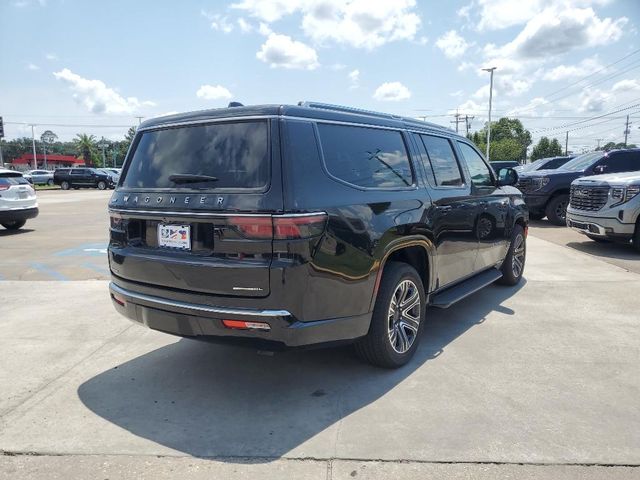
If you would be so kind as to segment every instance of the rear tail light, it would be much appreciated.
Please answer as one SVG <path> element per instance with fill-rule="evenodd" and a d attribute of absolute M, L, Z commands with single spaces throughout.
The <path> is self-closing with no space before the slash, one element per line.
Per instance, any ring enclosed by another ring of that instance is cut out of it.
<path fill-rule="evenodd" d="M 259 330 L 270 331 L 270 325 L 265 322 L 252 322 L 248 321 L 228 320 L 223 320 L 222 322 L 224 326 L 228 328 L 235 329 L 248 330 L 246 329 L 255 330 Z"/>
<path fill-rule="evenodd" d="M 10 187 L 10 185 L 0 184 L 0 191 L 4 191 L 9 189 Z"/>
<path fill-rule="evenodd" d="M 274 239 L 278 240 L 287 239 L 298 239 L 311 238 L 319 235 L 323 233 L 326 226 L 327 218 L 327 213 L 313 213 L 311 214 L 289 215 L 259 216 L 236 216 L 228 218 L 228 224 L 236 228 L 244 237 L 254 239 Z"/>

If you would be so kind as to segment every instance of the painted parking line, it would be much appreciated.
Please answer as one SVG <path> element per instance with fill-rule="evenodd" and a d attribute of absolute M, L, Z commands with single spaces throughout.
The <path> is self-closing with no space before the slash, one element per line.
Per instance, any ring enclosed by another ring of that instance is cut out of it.
<path fill-rule="evenodd" d="M 103 242 L 98 243 L 88 243 L 79 245 L 79 246 L 67 249 L 54 253 L 54 256 L 62 257 L 73 256 L 96 256 L 101 257 L 107 255 L 107 244 Z"/>
<path fill-rule="evenodd" d="M 84 268 L 95 271 L 96 272 L 105 275 L 109 275 L 110 273 L 109 269 L 103 266 L 97 265 L 89 262 L 85 262 L 83 265 Z"/>
<path fill-rule="evenodd" d="M 62 281 L 67 281 L 69 280 L 66 276 L 47 266 L 40 263 L 30 263 L 31 268 L 32 268 L 57 280 Z"/>

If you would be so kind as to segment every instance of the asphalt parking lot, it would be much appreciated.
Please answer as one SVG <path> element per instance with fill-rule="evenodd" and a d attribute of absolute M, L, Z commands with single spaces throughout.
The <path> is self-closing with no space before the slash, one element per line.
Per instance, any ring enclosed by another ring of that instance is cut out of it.
<path fill-rule="evenodd" d="M 106 235 L 108 191 L 39 192 L 41 215 L 19 233 L 0 232 L 0 297 L 2 301 L 0 348 L 0 478 L 253 478 L 365 479 L 382 478 L 640 479 L 640 332 L 640 256 L 627 246 L 595 244 L 571 231 L 537 222 L 530 229 L 525 283 L 513 288 L 491 286 L 449 309 L 428 311 L 428 324 L 415 359 L 404 368 L 392 372 L 361 364 L 347 348 L 266 355 L 252 350 L 205 344 L 146 330 L 123 319 L 112 309 L 107 291 Z"/>

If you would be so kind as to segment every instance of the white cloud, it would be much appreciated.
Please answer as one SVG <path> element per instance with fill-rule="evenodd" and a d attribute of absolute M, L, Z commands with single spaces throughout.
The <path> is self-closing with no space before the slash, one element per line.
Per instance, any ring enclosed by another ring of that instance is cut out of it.
<path fill-rule="evenodd" d="M 208 100 L 228 99 L 232 98 L 231 92 L 226 88 L 220 85 L 203 85 L 196 91 L 196 96 L 203 99 Z"/>
<path fill-rule="evenodd" d="M 249 33 L 253 31 L 254 29 L 252 25 L 243 18 L 241 17 L 237 19 L 237 21 L 238 25 L 242 33 Z"/>
<path fill-rule="evenodd" d="M 411 93 L 409 89 L 400 82 L 385 82 L 377 88 L 373 96 L 374 100 L 385 101 L 398 101 L 405 100 L 411 97 Z"/>
<path fill-rule="evenodd" d="M 613 85 L 612 90 L 615 93 L 640 90 L 640 82 L 636 79 L 625 79 L 620 81 Z"/>
<path fill-rule="evenodd" d="M 457 11 L 458 15 L 468 20 L 480 18 L 473 26 L 479 31 L 505 29 L 511 27 L 524 24 L 549 7 L 587 7 L 598 4 L 607 4 L 611 0 L 528 0 L 524 1 L 504 0 L 473 0 L 468 4 L 462 7 Z"/>
<path fill-rule="evenodd" d="M 464 94 L 463 90 L 459 90 L 452 92 L 448 95 L 455 98 L 459 98 L 460 97 Z"/>
<path fill-rule="evenodd" d="M 210 27 L 215 30 L 220 31 L 224 33 L 230 33 L 234 30 L 234 26 L 227 16 L 224 16 L 220 14 L 215 14 L 202 10 L 200 14 L 207 18 L 210 22 Z"/>
<path fill-rule="evenodd" d="M 454 30 L 450 30 L 436 40 L 436 46 L 449 58 L 454 58 L 462 56 L 466 51 L 470 45 L 467 41 Z"/>
<path fill-rule="evenodd" d="M 602 67 L 595 57 L 590 58 L 586 58 L 579 63 L 574 65 L 559 65 L 544 73 L 543 78 L 544 80 L 555 81 L 563 80 L 572 78 L 585 76 L 598 70 Z"/>
<path fill-rule="evenodd" d="M 513 57 L 523 59 L 544 59 L 556 55 L 563 54 L 577 48 L 592 47 L 609 44 L 619 40 L 623 32 L 623 26 L 629 21 L 625 16 L 615 20 L 608 18 L 600 19 L 591 8 L 570 8 L 560 9 L 553 7 L 544 10 L 530 20 L 514 40 L 500 47 L 489 45 L 485 48 L 486 53 L 493 56 Z"/>
<path fill-rule="evenodd" d="M 32 63 L 28 63 L 26 68 L 29 70 L 34 71 L 36 71 L 40 69 L 40 67 L 39 66 Z"/>
<path fill-rule="evenodd" d="M 148 106 L 154 106 L 156 103 L 149 101 L 141 101 L 134 97 L 123 97 L 115 90 L 107 86 L 102 80 L 88 79 L 84 78 L 74 73 L 65 67 L 62 71 L 52 73 L 56 78 L 63 81 L 69 86 L 73 93 L 73 98 L 79 103 L 83 105 L 92 113 L 120 114 L 132 114 L 137 112 L 141 107 Z"/>
<path fill-rule="evenodd" d="M 313 70 L 319 66 L 316 50 L 301 42 L 293 40 L 288 36 L 274 33 L 270 33 L 261 48 L 256 54 L 257 59 L 269 64 L 273 68 L 280 67 L 288 69 L 302 69 Z"/>
<path fill-rule="evenodd" d="M 54 53 L 47 53 L 45 56 L 46 59 L 50 61 L 53 61 L 58 60 L 58 56 Z"/>
<path fill-rule="evenodd" d="M 607 104 L 607 98 L 610 96 L 598 89 L 587 89 L 580 95 L 580 104 L 578 108 L 578 112 L 597 113 L 604 111 Z"/>
<path fill-rule="evenodd" d="M 348 73 L 348 78 L 350 82 L 350 89 L 355 89 L 359 88 L 359 79 L 360 73 L 358 69 L 356 69 Z"/>
<path fill-rule="evenodd" d="M 386 43 L 398 40 L 414 40 L 421 22 L 419 16 L 414 11 L 416 0 L 350 0 L 346 1 L 328 0 L 244 0 L 239 3 L 233 4 L 231 8 L 240 9 L 267 24 L 274 22 L 284 17 L 298 12 L 302 14 L 302 30 L 314 43 L 321 44 L 329 42 L 342 43 L 359 48 L 372 49 Z"/>

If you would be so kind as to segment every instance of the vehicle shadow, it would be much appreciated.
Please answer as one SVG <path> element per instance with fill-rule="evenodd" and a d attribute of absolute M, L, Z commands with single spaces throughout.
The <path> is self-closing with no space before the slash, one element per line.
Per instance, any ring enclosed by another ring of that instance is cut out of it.
<path fill-rule="evenodd" d="M 11 230 L 2 228 L 1 230 L 0 228 L 0 237 L 7 236 L 11 236 L 29 233 L 34 231 L 34 229 L 28 229 L 23 228 L 16 230 Z"/>
<path fill-rule="evenodd" d="M 253 350 L 209 344 L 186 339 L 150 352 L 95 376 L 79 387 L 78 394 L 85 406 L 104 419 L 134 434 L 170 448 L 197 457 L 217 458 L 233 463 L 246 463 L 248 456 L 255 462 L 267 462 L 284 455 L 352 413 L 378 400 L 426 363 L 445 358 L 447 346 L 466 331 L 483 322 L 491 311 L 514 315 L 513 311 L 500 305 L 524 286 L 524 281 L 517 287 L 491 286 L 447 310 L 429 309 L 421 344 L 413 360 L 398 371 L 375 368 L 357 360 L 350 347 L 287 352 L 269 356 L 259 355 Z M 324 445 L 329 455 L 334 455 L 331 445 Z"/>
<path fill-rule="evenodd" d="M 567 246 L 576 250 L 596 256 L 600 257 L 624 260 L 636 260 L 640 259 L 640 256 L 631 243 L 619 243 L 613 242 L 601 243 L 590 240 L 586 240 L 583 242 L 571 242 L 567 243 Z"/>

